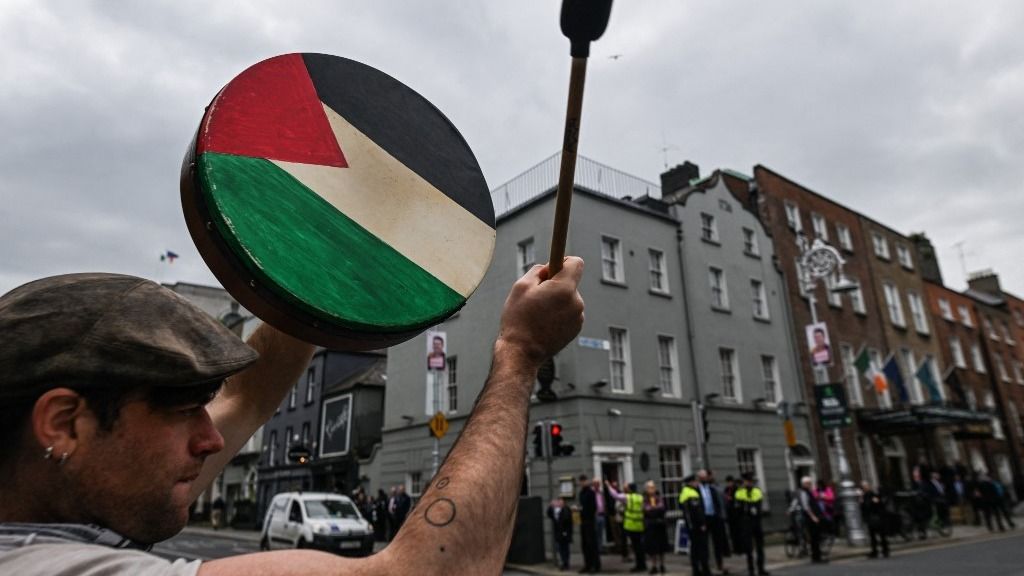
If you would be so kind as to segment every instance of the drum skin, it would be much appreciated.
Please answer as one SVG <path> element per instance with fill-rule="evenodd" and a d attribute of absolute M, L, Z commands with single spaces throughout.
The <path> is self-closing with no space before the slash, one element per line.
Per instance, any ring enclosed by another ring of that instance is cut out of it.
<path fill-rule="evenodd" d="M 393 78 L 373 68 L 348 59 L 320 54 L 289 54 L 268 59 L 247 69 L 224 87 L 207 108 L 181 169 L 181 193 L 185 220 L 197 248 L 217 278 L 240 303 L 268 323 L 293 336 L 326 347 L 351 350 L 378 349 L 404 341 L 457 312 L 483 279 L 493 254 L 496 226 L 489 192 L 475 157 L 455 127 L 427 100 Z"/>

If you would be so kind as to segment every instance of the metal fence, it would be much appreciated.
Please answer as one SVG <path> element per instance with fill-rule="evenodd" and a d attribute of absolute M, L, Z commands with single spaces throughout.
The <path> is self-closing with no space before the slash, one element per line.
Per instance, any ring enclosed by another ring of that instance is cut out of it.
<path fill-rule="evenodd" d="M 574 182 L 576 186 L 621 199 L 626 197 L 637 198 L 645 195 L 655 198 L 661 198 L 661 190 L 658 184 L 625 173 L 582 156 L 578 156 L 575 168 Z M 538 196 L 557 187 L 562 152 L 558 152 L 491 191 L 496 216 L 500 216 Z"/>

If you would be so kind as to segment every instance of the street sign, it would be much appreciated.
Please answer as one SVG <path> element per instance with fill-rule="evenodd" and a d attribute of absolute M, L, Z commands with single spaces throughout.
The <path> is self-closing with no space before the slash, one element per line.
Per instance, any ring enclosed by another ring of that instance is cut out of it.
<path fill-rule="evenodd" d="M 844 391 L 842 384 L 836 383 L 827 383 L 815 385 L 815 396 L 818 413 L 822 427 L 827 429 L 844 427 L 851 424 Z"/>
<path fill-rule="evenodd" d="M 438 439 L 443 438 L 449 429 L 449 423 L 444 414 L 438 411 L 429 422 L 429 426 L 432 436 Z"/>
<path fill-rule="evenodd" d="M 580 337 L 577 344 L 581 347 L 602 350 L 611 350 L 610 342 L 611 341 L 597 338 Z"/>

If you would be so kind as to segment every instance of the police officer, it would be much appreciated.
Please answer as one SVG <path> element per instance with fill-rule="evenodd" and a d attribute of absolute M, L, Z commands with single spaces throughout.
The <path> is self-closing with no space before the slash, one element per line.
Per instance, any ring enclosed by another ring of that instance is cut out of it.
<path fill-rule="evenodd" d="M 684 486 L 680 493 L 679 500 L 688 527 L 690 538 L 690 556 L 693 576 L 711 576 L 709 565 L 708 534 L 707 519 L 704 512 L 704 505 L 700 493 L 697 489 L 697 478 L 693 474 L 684 478 Z"/>
<path fill-rule="evenodd" d="M 742 474 L 743 485 L 734 494 L 735 501 L 740 510 L 740 546 L 746 554 L 749 576 L 755 576 L 754 565 L 754 555 L 756 552 L 757 562 L 757 575 L 766 576 L 770 574 L 765 570 L 764 549 L 764 535 L 762 527 L 763 501 L 763 493 L 755 484 L 755 477 L 750 471 Z"/>

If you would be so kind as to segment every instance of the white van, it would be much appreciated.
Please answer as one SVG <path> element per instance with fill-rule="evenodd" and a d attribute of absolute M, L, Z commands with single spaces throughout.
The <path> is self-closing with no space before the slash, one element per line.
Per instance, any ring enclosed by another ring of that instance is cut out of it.
<path fill-rule="evenodd" d="M 350 498 L 332 493 L 290 492 L 275 495 L 266 513 L 260 543 L 261 550 L 291 548 L 311 548 L 351 556 L 367 556 L 373 552 L 374 535 L 372 524 L 363 518 Z"/>

